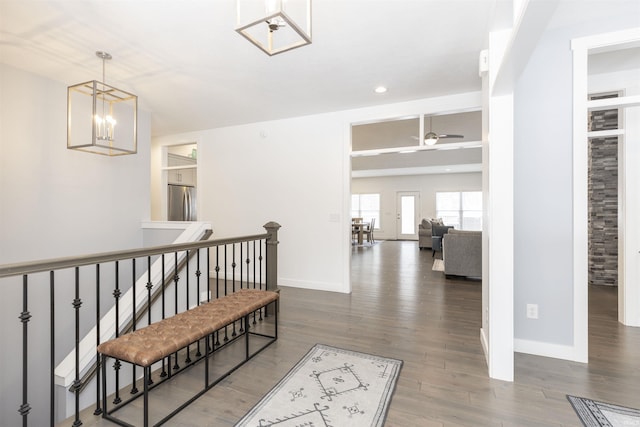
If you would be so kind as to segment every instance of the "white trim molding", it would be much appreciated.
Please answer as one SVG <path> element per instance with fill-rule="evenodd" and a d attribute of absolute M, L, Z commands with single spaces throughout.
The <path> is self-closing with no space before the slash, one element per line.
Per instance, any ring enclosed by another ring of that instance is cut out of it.
<path fill-rule="evenodd" d="M 575 346 L 563 345 L 516 338 L 514 341 L 514 352 L 523 353 L 572 361 L 579 362 L 585 362 L 581 359 L 581 355 L 575 351 Z"/>
<path fill-rule="evenodd" d="M 573 213 L 573 286 L 574 294 L 573 315 L 574 344 L 571 350 L 567 352 L 567 359 L 588 363 L 588 143 L 588 135 L 587 114 L 589 106 L 598 108 L 598 104 L 588 103 L 588 56 L 590 52 L 613 50 L 622 45 L 633 44 L 640 42 L 640 27 L 627 30 L 594 35 L 573 39 L 571 43 L 571 48 L 573 52 Z M 627 100 L 619 98 L 615 101 L 634 104 L 637 100 Z"/>

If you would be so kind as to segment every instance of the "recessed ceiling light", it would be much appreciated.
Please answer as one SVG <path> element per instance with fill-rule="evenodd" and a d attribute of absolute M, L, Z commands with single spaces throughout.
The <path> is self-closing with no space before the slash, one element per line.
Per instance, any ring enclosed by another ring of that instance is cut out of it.
<path fill-rule="evenodd" d="M 381 93 L 385 93 L 387 90 L 388 89 L 384 86 L 379 86 L 374 89 L 375 92 L 381 94 Z"/>

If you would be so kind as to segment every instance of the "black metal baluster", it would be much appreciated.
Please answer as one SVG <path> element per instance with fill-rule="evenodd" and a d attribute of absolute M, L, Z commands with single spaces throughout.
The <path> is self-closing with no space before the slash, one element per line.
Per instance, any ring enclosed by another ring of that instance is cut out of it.
<path fill-rule="evenodd" d="M 234 294 L 236 291 L 235 281 L 236 269 L 236 245 L 234 242 L 232 245 L 232 289 Z M 232 337 L 233 337 L 237 336 L 236 327 L 236 322 L 234 321 L 232 325 Z"/>
<path fill-rule="evenodd" d="M 265 261 L 265 280 L 264 289 L 267 290 L 269 289 L 269 283 L 267 283 L 269 280 L 269 273 L 268 275 L 269 269 L 268 255 L 269 251 L 267 250 L 267 246 L 269 243 L 267 239 L 265 239 L 265 257 L 264 255 Z M 265 308 L 263 308 L 264 313 L 264 317 L 267 318 L 268 316 L 268 311 L 266 306 Z"/>
<path fill-rule="evenodd" d="M 219 293 L 220 289 L 219 280 L 220 279 L 219 274 L 220 269 L 219 264 L 219 246 L 216 246 L 216 265 L 215 269 L 216 275 L 216 300 L 220 297 Z M 215 346 L 220 346 L 219 336 L 219 332 L 217 330 L 216 333 L 216 339 Z"/>
<path fill-rule="evenodd" d="M 201 273 L 200 268 L 200 249 L 196 249 L 196 273 L 195 271 L 196 278 L 196 288 L 197 302 L 197 306 L 199 306 L 201 297 L 200 296 L 200 277 Z M 201 357 L 200 344 L 200 340 L 198 340 L 197 344 L 196 357 Z"/>
<path fill-rule="evenodd" d="M 53 427 L 55 418 L 55 297 L 54 286 L 55 282 L 54 275 L 54 271 L 50 271 L 50 426 Z"/>
<path fill-rule="evenodd" d="M 147 256 L 147 281 L 146 285 L 147 293 L 147 317 L 148 319 L 147 324 L 150 325 L 152 320 L 151 310 L 152 302 L 151 298 L 152 294 L 152 290 L 153 286 L 151 274 L 151 256 Z"/>
<path fill-rule="evenodd" d="M 256 289 L 256 269 L 257 263 L 255 262 L 256 260 L 256 242 L 254 239 L 253 244 L 253 289 Z M 256 313 L 254 310 L 253 317 L 253 322 L 254 326 L 257 322 L 256 319 Z"/>
<path fill-rule="evenodd" d="M 236 291 L 236 278 L 235 280 L 236 274 L 236 266 L 237 268 L 236 259 L 236 243 L 232 244 L 232 292 L 235 293 Z"/>
<path fill-rule="evenodd" d="M 190 277 L 189 270 L 190 272 L 189 265 L 190 255 L 189 250 L 185 250 L 185 269 L 186 267 L 185 274 L 186 279 L 185 288 L 185 301 L 186 299 L 185 306 L 185 311 L 188 311 L 190 309 L 189 300 L 189 293 Z"/>
<path fill-rule="evenodd" d="M 210 249 L 208 246 L 206 249 L 206 273 L 207 293 L 207 302 L 209 302 L 211 298 L 210 279 Z"/>
<path fill-rule="evenodd" d="M 178 313 L 178 284 L 179 280 L 178 269 L 178 253 L 174 251 L 174 295 L 175 299 L 174 310 L 174 315 Z M 174 356 L 175 362 L 173 369 L 176 370 L 180 369 L 178 362 L 178 352 L 176 351 Z"/>
<path fill-rule="evenodd" d="M 82 303 L 79 293 L 80 286 L 79 281 L 79 267 L 75 267 L 75 297 L 72 304 L 75 311 L 75 379 L 72 386 L 75 397 L 75 420 L 72 425 L 75 427 L 82 425 L 79 415 L 80 415 L 80 388 L 81 384 L 80 379 L 80 364 L 79 360 L 80 356 L 80 325 L 79 327 L 80 319 L 80 310 Z"/>
<path fill-rule="evenodd" d="M 227 260 L 227 246 L 229 246 L 225 244 L 224 247 L 224 294 L 226 297 L 227 293 L 227 284 L 228 286 L 227 275 L 228 270 L 227 265 L 228 265 Z"/>
<path fill-rule="evenodd" d="M 227 245 L 225 245 L 224 248 L 224 267 L 225 265 L 224 274 L 224 294 L 226 297 L 227 293 L 227 288 L 228 284 L 227 277 Z M 228 335 L 228 330 L 226 325 L 225 327 L 225 333 L 224 342 L 226 342 L 229 340 Z"/>
<path fill-rule="evenodd" d="M 185 311 L 189 311 L 189 285 L 190 281 L 189 268 L 189 259 L 190 255 L 188 250 L 185 251 L 186 269 L 185 273 L 186 277 L 186 281 L 185 286 L 186 290 L 186 294 Z M 185 363 L 191 363 L 190 352 L 190 345 L 187 345 L 186 352 L 186 356 Z"/>
<path fill-rule="evenodd" d="M 243 270 L 242 266 L 243 254 L 242 242 L 239 243 L 240 249 L 240 289 L 244 288 L 243 287 Z M 243 323 L 244 322 L 240 321 L 240 326 L 239 333 L 243 333 L 244 331 L 244 327 L 249 325 L 243 325 Z M 247 277 L 248 275 L 248 269 L 247 271 Z M 235 327 L 235 323 L 234 321 L 234 325 Z"/>
<path fill-rule="evenodd" d="M 132 321 L 132 332 L 136 332 L 136 316 L 137 312 L 136 295 L 136 260 L 134 257 L 132 260 Z M 132 387 L 129 394 L 137 394 L 139 391 L 136 385 L 136 365 L 132 363 Z"/>
<path fill-rule="evenodd" d="M 219 291 L 220 291 L 219 280 L 220 279 L 219 274 L 220 269 L 219 262 L 219 246 L 216 246 L 216 265 L 215 269 L 216 275 L 216 299 L 220 298 Z"/>
<path fill-rule="evenodd" d="M 164 252 L 161 256 L 161 261 L 162 265 L 161 268 L 162 272 L 161 285 L 161 303 L 162 319 L 165 319 L 165 280 L 166 276 L 165 267 L 165 256 Z M 165 357 L 162 360 L 162 371 L 160 375 L 163 378 L 167 376 L 167 373 L 165 365 Z"/>
<path fill-rule="evenodd" d="M 151 298 L 153 285 L 152 281 L 151 272 L 151 256 L 147 256 L 147 281 L 146 285 L 147 293 L 147 314 L 148 320 L 147 324 L 150 325 L 152 320 L 151 311 L 152 302 Z M 149 375 L 149 385 L 153 384 L 153 381 L 151 375 Z"/>
<path fill-rule="evenodd" d="M 253 244 L 253 254 L 251 258 L 253 262 L 253 289 L 257 288 L 256 287 L 256 242 L 254 239 Z M 249 245 L 247 242 L 247 247 L 248 249 Z"/>
<path fill-rule="evenodd" d="M 210 249 L 208 246 L 206 249 L 206 263 L 207 297 L 207 302 L 210 302 L 211 298 L 211 292 L 210 285 L 211 287 L 210 278 Z M 213 346 L 209 347 L 209 343 L 214 343 L 214 339 L 213 334 L 210 334 L 210 339 L 208 336 L 206 340 L 207 348 L 208 349 L 204 349 L 210 351 Z"/>
<path fill-rule="evenodd" d="M 115 288 L 113 292 L 113 295 L 115 299 L 115 338 L 119 337 L 119 301 L 121 294 L 119 286 L 119 261 L 115 261 Z M 117 358 L 114 362 L 113 367 L 115 371 L 115 395 L 113 401 L 114 405 L 118 404 L 122 401 L 120 397 L 119 377 L 121 364 Z"/>
<path fill-rule="evenodd" d="M 23 402 L 18 411 L 22 417 L 23 427 L 27 427 L 28 423 L 28 415 L 30 412 L 31 408 L 28 402 L 28 323 L 30 320 L 31 316 L 28 310 L 28 276 L 23 274 L 23 309 L 19 317 L 19 318 L 23 325 L 22 353 L 22 400 Z"/>
<path fill-rule="evenodd" d="M 262 277 L 263 265 L 262 246 L 262 241 L 260 241 L 259 244 L 259 265 L 260 263 L 259 272 L 259 283 L 260 289 L 263 289 L 263 284 Z M 262 321 L 263 319 L 263 309 L 259 309 L 259 320 Z"/>
<path fill-rule="evenodd" d="M 259 271 L 259 286 L 261 290 L 263 287 L 262 273 L 263 269 L 263 260 L 262 249 L 263 245 L 261 240 L 259 243 L 259 262 L 260 266 Z"/>
<path fill-rule="evenodd" d="M 246 244 L 246 249 L 247 257 L 245 261 L 246 265 L 247 280 L 246 287 L 246 288 L 250 288 L 250 273 L 249 275 L 250 269 L 250 265 L 251 261 L 250 257 L 250 253 L 249 249 L 250 249 L 249 241 L 247 241 Z"/>
<path fill-rule="evenodd" d="M 101 313 L 100 306 L 100 264 L 96 264 L 96 348 L 100 343 L 101 339 L 100 328 Z M 101 358 L 99 353 L 96 349 L 96 408 L 94 411 L 94 415 L 99 415 L 102 413 L 102 409 L 100 405 L 102 400 L 101 397 L 100 385 L 101 371 Z"/>

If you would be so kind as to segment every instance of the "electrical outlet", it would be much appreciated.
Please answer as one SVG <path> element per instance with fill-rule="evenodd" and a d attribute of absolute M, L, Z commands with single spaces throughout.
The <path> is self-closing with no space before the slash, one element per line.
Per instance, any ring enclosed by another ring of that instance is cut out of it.
<path fill-rule="evenodd" d="M 538 305 L 536 304 L 527 304 L 526 306 L 526 310 L 527 318 L 534 319 L 538 319 Z"/>

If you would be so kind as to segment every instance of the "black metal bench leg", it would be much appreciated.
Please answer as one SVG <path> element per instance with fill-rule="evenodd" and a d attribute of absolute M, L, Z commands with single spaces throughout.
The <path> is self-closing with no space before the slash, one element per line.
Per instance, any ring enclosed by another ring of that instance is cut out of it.
<path fill-rule="evenodd" d="M 149 389 L 149 383 L 151 368 L 151 366 L 143 367 L 144 371 L 144 379 L 143 377 L 144 385 L 144 392 L 143 390 L 144 396 L 144 427 L 148 427 L 149 423 L 149 401 L 148 397 Z"/>
<path fill-rule="evenodd" d="M 107 400 L 107 384 L 106 386 L 107 379 L 107 375 L 106 365 L 107 357 L 103 354 L 101 355 L 102 367 L 101 365 L 102 373 L 102 392 L 103 406 L 103 410 L 102 417 L 105 419 L 108 413 Z"/>
<path fill-rule="evenodd" d="M 209 345 L 209 336 L 208 334 L 205 338 L 205 381 L 204 388 L 207 389 L 209 385 L 209 356 L 211 351 L 211 347 Z"/>
<path fill-rule="evenodd" d="M 244 316 L 245 330 L 245 360 L 249 360 L 250 355 L 249 352 L 249 338 L 250 332 L 249 334 L 248 327 L 249 316 L 248 314 Z"/>

